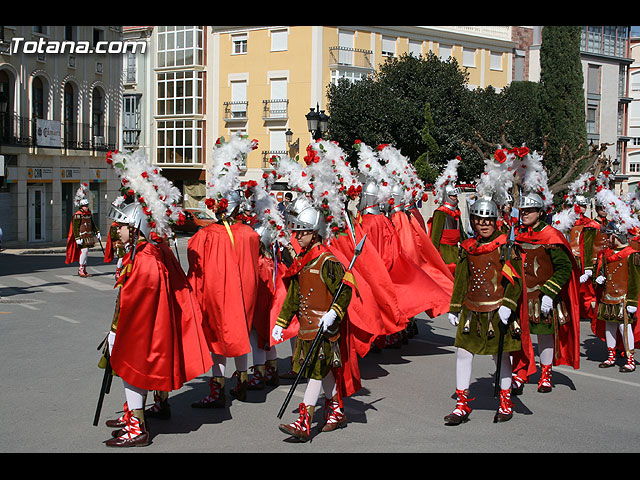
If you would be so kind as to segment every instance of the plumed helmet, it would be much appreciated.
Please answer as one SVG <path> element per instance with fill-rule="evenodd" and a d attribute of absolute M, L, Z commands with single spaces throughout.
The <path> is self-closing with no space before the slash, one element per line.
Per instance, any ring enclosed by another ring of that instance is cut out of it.
<path fill-rule="evenodd" d="M 379 188 L 375 181 L 371 180 L 367 180 L 364 185 L 362 191 L 360 195 L 360 200 L 358 210 L 365 214 L 371 213 L 372 214 L 379 214 L 380 212 L 378 201 Z"/>
<path fill-rule="evenodd" d="M 521 195 L 519 199 L 518 206 L 519 209 L 531 208 L 544 209 L 544 203 L 541 196 L 536 193 L 531 192 L 526 194 Z"/>
<path fill-rule="evenodd" d="M 312 206 L 307 206 L 298 213 L 291 212 L 287 216 L 287 223 L 290 230 L 295 231 L 313 231 L 321 234 L 325 230 L 326 224 L 325 220 L 321 212 Z"/>
<path fill-rule="evenodd" d="M 82 198 L 78 203 L 79 206 L 88 206 L 89 204 L 89 202 L 87 198 Z"/>
<path fill-rule="evenodd" d="M 611 235 L 617 238 L 623 243 L 627 243 L 629 238 L 629 233 L 626 229 L 622 228 L 622 224 L 618 221 L 610 221 L 602 230 L 605 234 Z"/>
<path fill-rule="evenodd" d="M 451 197 L 455 196 L 456 197 L 461 193 L 461 189 L 457 187 L 456 188 L 453 184 L 449 184 L 444 187 L 444 194 L 445 200 L 453 201 L 457 201 L 457 198 L 455 199 Z"/>
<path fill-rule="evenodd" d="M 395 184 L 392 188 L 391 197 L 393 200 L 393 205 L 390 209 L 391 213 L 404 210 L 404 204 L 403 206 L 404 198 L 404 190 L 401 185 Z"/>
<path fill-rule="evenodd" d="M 586 197 L 583 195 L 576 195 L 574 199 L 574 203 L 582 207 L 586 207 L 588 206 L 588 202 Z"/>
<path fill-rule="evenodd" d="M 481 198 L 476 200 L 470 208 L 469 215 L 474 216 L 485 218 L 498 218 L 498 208 L 496 204 L 492 199 L 485 198 Z"/>
<path fill-rule="evenodd" d="M 240 206 L 243 200 L 242 198 L 241 191 L 237 190 L 232 190 L 224 196 L 228 200 L 228 205 L 226 211 L 228 214 L 232 214 L 236 208 Z"/>
<path fill-rule="evenodd" d="M 138 201 L 119 205 L 111 204 L 107 217 L 114 221 L 121 224 L 125 224 L 138 229 L 142 232 L 147 240 L 151 242 L 151 228 L 148 222 L 142 206 Z"/>

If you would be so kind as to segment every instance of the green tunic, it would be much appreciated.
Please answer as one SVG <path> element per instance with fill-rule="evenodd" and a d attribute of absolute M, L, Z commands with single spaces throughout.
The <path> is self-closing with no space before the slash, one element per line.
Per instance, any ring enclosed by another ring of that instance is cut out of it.
<path fill-rule="evenodd" d="M 431 226 L 431 231 L 430 238 L 446 264 L 457 264 L 460 258 L 460 249 L 458 245 L 441 244 L 441 239 L 445 224 L 448 214 L 437 209 L 433 214 Z M 461 226 L 463 222 L 459 222 L 460 238 L 461 242 L 466 237 Z"/>
<path fill-rule="evenodd" d="M 340 324 L 348 308 L 352 294 L 352 288 L 346 283 L 331 308 L 337 315 L 336 321 L 325 335 L 318 348 L 317 361 L 312 365 L 308 366 L 305 373 L 306 377 L 320 380 L 328 374 L 331 368 L 340 365 L 339 340 L 330 341 L 328 337 L 332 337 L 338 332 Z M 283 328 L 287 328 L 295 315 L 299 314 L 300 302 L 300 290 L 298 273 L 290 278 L 291 279 L 285 299 L 276 323 Z M 344 266 L 334 257 L 330 256 L 322 265 L 320 275 L 331 296 L 335 296 L 345 274 Z M 297 374 L 307 354 L 313 340 L 302 340 L 298 337 L 293 354 L 293 369 Z M 321 259 L 317 258 L 307 264 L 308 269 L 314 267 Z"/>
<path fill-rule="evenodd" d="M 556 299 L 567 282 L 570 280 L 573 268 L 571 258 L 566 250 L 555 245 L 551 248 L 547 249 L 554 271 L 552 275 L 540 288 L 542 295 L 548 295 L 554 302 L 554 306 L 557 302 Z M 530 334 L 534 334 L 538 335 L 545 334 L 554 334 L 555 331 L 553 323 L 536 323 L 529 321 Z M 544 222 L 540 221 L 538 226 L 533 229 L 536 233 L 540 231 L 548 225 Z"/>
<path fill-rule="evenodd" d="M 490 312 L 471 312 L 463 303 L 470 280 L 470 273 L 469 256 L 465 249 L 461 249 L 460 260 L 456 268 L 453 290 L 450 305 L 450 313 L 460 314 L 454 345 L 475 354 L 486 355 L 493 355 L 498 353 L 499 341 L 499 325 L 501 321 L 497 313 L 498 309 Z M 517 316 L 518 307 L 522 293 L 522 261 L 517 249 L 512 247 L 510 252 L 511 264 L 520 278 L 514 277 L 514 285 L 503 275 L 501 281 L 504 292 L 501 304 L 511 309 L 513 314 Z M 517 351 L 521 349 L 521 343 L 519 335 L 515 330 L 515 326 L 513 322 L 509 326 L 509 331 L 504 337 L 503 352 Z M 508 246 L 499 247 L 502 266 L 506 261 Z M 497 230 L 490 238 L 480 240 L 480 244 L 489 243 L 502 234 Z"/>

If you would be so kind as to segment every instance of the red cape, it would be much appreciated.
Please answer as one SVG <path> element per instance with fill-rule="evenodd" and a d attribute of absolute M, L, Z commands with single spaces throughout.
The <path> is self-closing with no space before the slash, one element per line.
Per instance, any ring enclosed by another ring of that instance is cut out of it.
<path fill-rule="evenodd" d="M 589 280 L 579 285 L 579 295 L 581 300 L 580 307 L 580 314 L 581 318 L 588 318 L 594 320 L 596 316 L 595 310 L 591 305 L 596 302 L 596 294 L 592 281 Z M 598 230 L 600 230 L 601 225 L 589 217 L 583 216 L 577 220 L 575 224 L 577 226 L 581 225 L 585 228 L 592 228 Z M 585 266 L 584 249 L 584 234 L 580 234 L 579 242 L 581 265 Z"/>
<path fill-rule="evenodd" d="M 525 231 L 519 232 L 515 239 L 515 243 L 550 244 L 557 245 L 564 249 L 571 260 L 573 268 L 569 280 L 560 292 L 569 311 L 570 321 L 558 330 L 558 335 L 556 341 L 556 350 L 554 354 L 553 365 L 566 365 L 571 366 L 575 369 L 579 369 L 580 351 L 580 309 L 579 286 L 579 269 L 572 254 L 569 244 L 563 234 L 553 227 L 546 225 L 541 231 L 529 233 Z M 523 274 L 523 298 L 520 310 L 520 318 L 523 332 L 522 336 L 523 350 L 515 354 L 513 372 L 526 368 L 526 376 L 536 372 L 536 365 L 532 360 L 534 356 L 530 338 L 526 338 L 524 333 L 529 324 L 527 308 L 526 282 Z M 522 256 L 523 264 L 526 260 L 524 251 Z"/>
<path fill-rule="evenodd" d="M 287 286 L 284 281 L 284 274 L 287 267 L 281 262 L 275 264 L 272 258 L 260 255 L 258 261 L 258 290 L 253 322 L 253 327 L 257 333 L 260 348 L 266 349 L 295 337 L 299 329 L 299 324 L 295 316 L 287 329 L 283 330 L 283 340 L 276 342 L 271 334 L 287 293 Z M 275 273 L 275 289 L 274 286 L 274 269 Z"/>
<path fill-rule="evenodd" d="M 79 261 L 81 248 L 77 245 L 73 231 L 73 221 L 72 221 L 69 229 L 66 248 L 66 252 L 65 263 L 68 264 L 74 263 Z M 74 214 L 81 214 L 83 213 L 79 210 Z"/>
<path fill-rule="evenodd" d="M 375 247 L 385 264 L 395 288 L 401 311 L 409 318 L 425 312 L 432 318 L 448 312 L 451 294 L 451 290 L 446 290 L 427 274 L 406 255 L 402 249 L 398 235 L 391 221 L 386 216 L 377 214 L 369 214 L 361 217 L 361 225 L 367 236 L 367 241 Z"/>
<path fill-rule="evenodd" d="M 230 226 L 235 244 L 235 248 L 225 226 L 220 224 L 212 224 L 201 229 L 189 239 L 187 250 L 189 265 L 188 279 L 195 293 L 203 313 L 203 327 L 212 352 L 230 358 L 251 352 L 249 336 L 252 326 L 258 293 L 258 276 L 259 236 L 250 226 L 240 223 L 236 223 Z"/>
<path fill-rule="evenodd" d="M 157 246 L 144 241 L 138 245 L 133 263 L 133 270 L 120 290 L 120 310 L 115 341 L 111 356 L 111 364 L 115 372 L 128 383 L 143 389 L 167 391 L 177 390 L 185 383 L 209 370 L 213 364 L 201 324 L 202 320 L 201 312 L 182 268 L 166 244 L 161 240 Z M 129 261 L 130 254 L 126 254 L 124 261 Z"/>
<path fill-rule="evenodd" d="M 411 218 L 416 220 L 425 232 L 427 231 L 427 227 L 424 218 L 419 209 L 415 207 L 407 208 L 407 212 L 410 214 Z"/>
<path fill-rule="evenodd" d="M 107 234 L 104 256 L 104 263 L 111 263 L 114 258 L 114 250 L 115 246 L 112 240 L 111 235 L 111 229 L 118 223 L 113 222 L 110 227 L 108 231 L 108 236 Z"/>
<path fill-rule="evenodd" d="M 453 276 L 424 229 L 422 229 L 415 217 L 409 217 L 405 212 L 397 212 L 391 215 L 391 220 L 398 234 L 401 247 L 411 260 L 416 264 L 440 285 L 442 289 L 449 292 L 449 297 L 453 289 Z"/>

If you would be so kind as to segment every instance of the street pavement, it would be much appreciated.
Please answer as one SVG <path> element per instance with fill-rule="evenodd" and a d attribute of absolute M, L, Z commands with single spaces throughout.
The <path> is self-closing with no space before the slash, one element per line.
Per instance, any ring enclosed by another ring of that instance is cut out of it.
<path fill-rule="evenodd" d="M 605 344 L 593 335 L 588 322 L 581 322 L 581 364 L 578 370 L 563 366 L 554 368 L 553 393 L 543 394 L 536 392 L 537 374 L 526 387 L 522 396 L 514 397 L 514 418 L 507 423 L 493 424 L 497 401 L 493 396 L 494 363 L 490 357 L 478 356 L 474 360 L 471 393 L 473 410 L 468 423 L 455 427 L 444 425 L 443 418 L 454 408 L 455 368 L 454 330 L 444 316 L 432 319 L 424 315 L 418 317 L 419 334 L 397 349 L 386 349 L 359 360 L 363 388 L 345 401 L 349 427 L 326 434 L 315 430 L 311 442 L 297 443 L 278 430 L 278 424 L 293 422 L 306 385 L 299 385 L 282 419 L 276 417 L 292 382 L 284 379 L 280 386 L 248 393 L 247 402 L 228 399 L 227 408 L 212 410 L 193 409 L 190 404 L 208 394 L 208 372 L 171 393 L 172 417 L 168 420 L 149 419 L 152 441 L 148 447 L 125 450 L 143 453 L 394 453 L 634 453 L 640 451 L 639 417 L 636 413 L 640 391 L 640 372 L 622 374 L 617 368 L 599 369 L 597 364 L 605 358 Z M 2 385 L 0 453 L 112 453 L 124 450 L 108 448 L 102 443 L 111 436 L 103 421 L 118 417 L 125 399 L 121 381 L 116 378 L 104 402 L 98 427 L 92 425 L 103 372 L 97 365 L 100 354 L 97 347 L 107 333 L 113 313 L 116 294 L 113 288 L 115 264 L 104 264 L 100 249 L 90 251 L 88 270 L 94 276 L 86 278 L 77 277 L 77 265 L 65 265 L 63 249 L 48 248 L 37 252 L 10 250 L 0 251 L 0 362 Z M 287 343 L 278 346 L 279 370 L 287 371 L 291 349 Z M 183 269 L 187 270 L 186 245 L 188 235 L 178 239 L 178 252 Z M 227 360 L 227 389 L 234 384 L 234 360 Z M 316 427 L 322 407 L 316 408 Z"/>

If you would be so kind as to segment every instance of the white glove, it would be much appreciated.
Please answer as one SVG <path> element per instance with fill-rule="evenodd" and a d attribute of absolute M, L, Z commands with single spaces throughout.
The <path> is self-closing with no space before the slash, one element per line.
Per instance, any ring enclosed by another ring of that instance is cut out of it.
<path fill-rule="evenodd" d="M 283 337 L 283 329 L 280 325 L 275 325 L 272 331 L 272 338 L 277 341 L 281 341 Z"/>
<path fill-rule="evenodd" d="M 81 239 L 77 239 L 76 241 L 77 245 L 81 245 L 82 244 L 82 240 Z"/>
<path fill-rule="evenodd" d="M 325 332 L 332 326 L 335 321 L 337 317 L 337 314 L 335 310 L 330 309 L 328 312 L 326 312 L 320 320 L 319 325 L 323 330 L 323 332 Z"/>
<path fill-rule="evenodd" d="M 448 316 L 449 321 L 452 326 L 458 326 L 459 322 L 459 315 L 457 314 L 449 313 Z"/>
<path fill-rule="evenodd" d="M 585 270 L 584 274 L 580 276 L 580 283 L 585 283 L 588 279 L 592 277 L 592 271 L 590 270 Z"/>
<path fill-rule="evenodd" d="M 96 232 L 96 237 L 99 239 L 101 239 L 101 236 L 99 232 L 97 234 Z"/>
<path fill-rule="evenodd" d="M 628 313 L 632 315 L 636 313 L 637 309 L 637 307 L 629 305 L 629 306 L 626 307 L 628 312 Z"/>
<path fill-rule="evenodd" d="M 606 280 L 606 277 L 601 275 L 596 278 L 596 283 L 598 283 L 600 285 L 604 284 Z"/>
<path fill-rule="evenodd" d="M 498 313 L 498 317 L 499 315 L 500 319 L 504 325 L 507 325 L 512 312 L 512 310 L 504 305 L 499 308 Z"/>
<path fill-rule="evenodd" d="M 545 295 L 544 294 L 541 300 L 541 309 L 542 313 L 546 315 L 550 313 L 552 311 L 553 307 L 553 301 L 549 296 Z"/>

